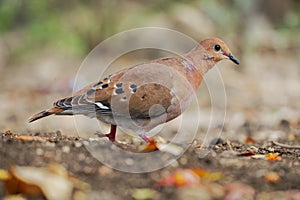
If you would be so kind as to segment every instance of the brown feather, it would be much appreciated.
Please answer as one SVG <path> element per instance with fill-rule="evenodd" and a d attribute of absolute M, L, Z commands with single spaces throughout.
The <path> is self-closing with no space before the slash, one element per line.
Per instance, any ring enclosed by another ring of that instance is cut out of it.
<path fill-rule="evenodd" d="M 54 108 L 49 109 L 36 114 L 29 119 L 29 122 L 32 122 L 45 117 L 53 114 L 57 114 L 65 110 L 61 108 L 54 107 Z"/>

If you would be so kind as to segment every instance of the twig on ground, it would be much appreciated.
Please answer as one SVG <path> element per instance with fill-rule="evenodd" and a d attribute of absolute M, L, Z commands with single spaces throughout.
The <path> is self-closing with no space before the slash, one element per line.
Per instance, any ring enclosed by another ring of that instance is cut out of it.
<path fill-rule="evenodd" d="M 300 146 L 294 146 L 286 144 L 280 143 L 275 141 L 271 141 L 272 144 L 275 145 L 279 146 L 283 148 L 292 149 L 300 149 Z"/>

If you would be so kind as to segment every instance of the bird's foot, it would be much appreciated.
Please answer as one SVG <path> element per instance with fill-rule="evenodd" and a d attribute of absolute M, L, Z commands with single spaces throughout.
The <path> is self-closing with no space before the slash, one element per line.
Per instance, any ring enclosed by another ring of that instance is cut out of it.
<path fill-rule="evenodd" d="M 95 134 L 99 137 L 106 137 L 112 142 L 116 141 L 115 140 L 116 134 L 116 130 L 117 126 L 115 125 L 111 125 L 110 132 L 108 134 L 104 134 L 100 132 L 97 131 Z"/>
<path fill-rule="evenodd" d="M 112 142 L 116 141 L 115 140 L 115 134 L 111 133 L 105 134 L 102 133 L 97 131 L 95 134 L 96 135 L 101 138 L 106 137 Z"/>

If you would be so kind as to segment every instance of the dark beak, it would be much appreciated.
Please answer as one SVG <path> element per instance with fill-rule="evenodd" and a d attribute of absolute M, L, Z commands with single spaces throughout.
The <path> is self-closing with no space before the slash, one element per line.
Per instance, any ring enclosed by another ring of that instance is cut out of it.
<path fill-rule="evenodd" d="M 231 54 L 229 54 L 228 57 L 231 61 L 238 65 L 239 65 L 239 60 L 236 58 Z"/>

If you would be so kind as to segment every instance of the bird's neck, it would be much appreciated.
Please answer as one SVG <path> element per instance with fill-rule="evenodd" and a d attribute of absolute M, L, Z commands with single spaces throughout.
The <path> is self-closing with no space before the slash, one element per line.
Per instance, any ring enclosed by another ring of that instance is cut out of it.
<path fill-rule="evenodd" d="M 197 70 L 201 75 L 202 77 L 216 64 L 215 62 L 201 46 L 199 45 L 186 54 L 185 57 L 192 62 Z"/>

